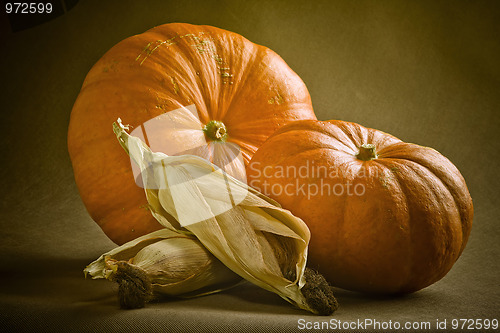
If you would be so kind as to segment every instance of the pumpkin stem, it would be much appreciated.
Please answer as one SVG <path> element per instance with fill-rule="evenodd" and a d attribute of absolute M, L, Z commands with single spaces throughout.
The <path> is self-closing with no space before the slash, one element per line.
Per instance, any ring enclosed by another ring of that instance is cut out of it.
<path fill-rule="evenodd" d="M 227 138 L 227 130 L 225 126 L 221 121 L 212 120 L 206 124 L 203 129 L 203 131 L 208 138 L 213 141 L 225 141 Z"/>
<path fill-rule="evenodd" d="M 363 144 L 359 147 L 359 151 L 356 156 L 359 160 L 366 161 L 372 160 L 377 158 L 377 154 L 375 149 L 375 145 L 371 144 Z"/>

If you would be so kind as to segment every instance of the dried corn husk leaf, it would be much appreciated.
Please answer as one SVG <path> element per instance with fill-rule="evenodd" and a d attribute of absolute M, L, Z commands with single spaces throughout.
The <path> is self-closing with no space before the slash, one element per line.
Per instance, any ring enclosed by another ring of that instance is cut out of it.
<path fill-rule="evenodd" d="M 190 155 L 168 156 L 162 153 L 152 152 L 146 144 L 139 139 L 127 133 L 119 118 L 113 127 L 118 139 L 131 158 L 139 166 L 145 187 L 146 195 L 154 216 L 163 226 L 195 235 L 205 247 L 230 269 L 252 283 L 277 294 L 294 305 L 314 313 L 319 311 L 309 305 L 301 290 L 305 283 L 304 277 L 310 233 L 306 225 L 302 220 L 283 209 L 274 201 L 227 174 L 218 167 L 199 157 Z M 167 214 L 173 216 L 179 224 L 173 224 L 166 218 Z"/>
<path fill-rule="evenodd" d="M 124 262 L 145 273 L 154 294 L 188 297 L 198 296 L 216 292 L 232 286 L 241 281 L 240 277 L 226 267 L 216 258 L 193 236 L 186 235 L 169 229 L 163 229 L 138 238 L 101 255 L 98 259 L 87 266 L 84 271 L 85 275 L 89 275 L 94 279 L 104 278 L 113 281 L 116 276 L 119 263 Z"/>

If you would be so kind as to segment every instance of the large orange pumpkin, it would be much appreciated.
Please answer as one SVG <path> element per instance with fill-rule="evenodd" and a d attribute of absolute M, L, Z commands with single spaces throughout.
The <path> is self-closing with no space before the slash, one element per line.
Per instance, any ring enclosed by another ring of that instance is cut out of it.
<path fill-rule="evenodd" d="M 319 270 L 336 286 L 351 290 L 378 293 L 407 293 L 416 291 L 438 281 L 449 271 L 464 249 L 471 229 L 473 206 L 465 181 L 456 167 L 436 150 L 404 142 L 384 132 L 341 121 L 313 121 L 297 121 L 280 129 L 253 155 L 247 175 L 249 185 L 272 197 L 307 223 L 311 231 L 311 239 L 308 262 Z"/>
<path fill-rule="evenodd" d="M 198 154 L 221 166 L 234 160 L 234 148 L 238 147 L 243 163 L 233 165 L 232 172 L 241 175 L 255 151 L 278 127 L 297 119 L 315 119 L 308 91 L 302 81 L 277 54 L 265 47 L 254 44 L 237 34 L 213 27 L 176 23 L 159 26 L 139 35 L 128 38 L 114 46 L 95 64 L 86 77 L 71 114 L 68 137 L 68 146 L 77 185 L 86 208 L 110 239 L 118 245 L 161 227 L 149 213 L 143 189 L 136 185 L 130 162 L 112 131 L 112 124 L 119 117 L 139 133 L 144 129 L 143 123 L 167 115 L 166 119 L 175 118 L 170 111 L 194 105 L 195 114 L 190 119 L 188 128 L 184 127 L 185 117 L 171 127 L 150 126 L 155 141 L 167 149 L 167 154 L 184 153 Z"/>

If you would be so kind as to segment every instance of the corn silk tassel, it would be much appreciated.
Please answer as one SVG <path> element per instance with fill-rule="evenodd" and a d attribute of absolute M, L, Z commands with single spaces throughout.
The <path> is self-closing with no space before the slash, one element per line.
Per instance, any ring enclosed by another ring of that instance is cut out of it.
<path fill-rule="evenodd" d="M 281 207 L 278 203 L 253 189 L 246 184 L 230 176 L 221 169 L 203 158 L 194 155 L 168 156 L 159 152 L 152 152 L 146 144 L 138 138 L 127 134 L 128 128 L 119 119 L 113 125 L 113 129 L 121 145 L 139 168 L 151 212 L 158 222 L 168 229 L 188 235 L 193 235 L 217 258 L 232 271 L 252 283 L 276 294 L 297 307 L 316 314 L 329 315 L 337 309 L 338 305 L 331 288 L 320 274 L 306 267 L 310 231 L 302 220 Z"/>

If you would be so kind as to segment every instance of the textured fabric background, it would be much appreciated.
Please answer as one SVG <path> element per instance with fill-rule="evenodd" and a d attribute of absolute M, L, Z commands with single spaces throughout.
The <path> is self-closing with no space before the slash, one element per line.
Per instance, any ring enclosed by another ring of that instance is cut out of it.
<path fill-rule="evenodd" d="M 499 189 L 500 119 L 500 3 L 496 1 L 216 1 L 212 0 L 140 1 L 82 1 L 66 14 L 44 24 L 3 37 L 0 70 L 1 209 L 0 214 L 0 327 L 18 331 L 110 332 L 121 331 L 201 332 L 222 330 L 270 332 L 299 331 L 299 321 L 342 321 L 429 322 L 436 330 L 436 320 L 446 320 L 450 331 L 452 319 L 500 319 L 499 260 Z M 309 89 L 319 120 L 342 119 L 383 130 L 407 141 L 433 147 L 449 158 L 460 169 L 468 184 L 475 206 L 474 223 L 468 246 L 449 274 L 439 282 L 417 293 L 402 298 L 374 298 L 337 289 L 340 308 L 332 317 L 315 317 L 294 309 L 275 295 L 249 285 L 220 294 L 191 300 L 174 300 L 153 304 L 142 310 L 123 311 L 118 309 L 115 286 L 105 281 L 84 280 L 82 270 L 87 264 L 114 246 L 88 216 L 77 192 L 66 147 L 66 135 L 70 112 L 85 76 L 93 64 L 110 48 L 122 39 L 167 22 L 183 22 L 212 25 L 236 32 L 277 52 L 302 77 Z"/>

